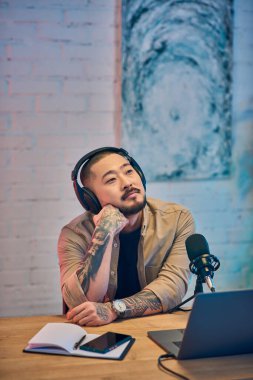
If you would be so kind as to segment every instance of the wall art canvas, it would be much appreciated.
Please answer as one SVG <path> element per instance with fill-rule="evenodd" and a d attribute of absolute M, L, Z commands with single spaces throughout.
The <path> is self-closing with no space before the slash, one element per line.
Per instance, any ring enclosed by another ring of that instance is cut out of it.
<path fill-rule="evenodd" d="M 232 35 L 232 0 L 188 0 L 183 1 L 169 0 L 122 0 L 122 129 L 121 144 L 141 165 L 149 181 L 162 181 L 170 179 L 191 179 L 222 178 L 230 175 L 231 153 L 231 107 Z"/>

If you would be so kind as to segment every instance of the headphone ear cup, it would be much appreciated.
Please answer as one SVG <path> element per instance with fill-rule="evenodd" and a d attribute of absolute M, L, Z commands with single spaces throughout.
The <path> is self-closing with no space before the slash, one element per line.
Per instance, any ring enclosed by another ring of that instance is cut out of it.
<path fill-rule="evenodd" d="M 83 196 L 82 194 L 83 200 L 83 205 L 84 203 L 86 205 L 86 209 L 94 214 L 98 214 L 101 210 L 102 208 L 98 199 L 94 193 L 92 191 L 85 187 L 82 187 Z"/>
<path fill-rule="evenodd" d="M 99 201 L 93 192 L 87 188 L 83 187 L 81 187 L 76 180 L 73 181 L 74 190 L 79 201 L 84 209 L 91 212 L 95 214 L 99 213 L 102 207 L 101 206 Z"/>
<path fill-rule="evenodd" d="M 145 190 L 146 190 L 146 180 L 143 172 L 141 171 L 143 170 L 139 170 L 139 166 L 138 168 L 136 167 L 134 167 L 136 171 L 140 177 Z"/>

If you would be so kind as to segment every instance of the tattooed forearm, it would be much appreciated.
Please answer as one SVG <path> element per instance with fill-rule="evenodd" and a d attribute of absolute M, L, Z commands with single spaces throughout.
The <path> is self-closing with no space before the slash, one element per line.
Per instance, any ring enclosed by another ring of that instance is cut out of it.
<path fill-rule="evenodd" d="M 100 231 L 94 233 L 94 241 L 92 237 L 92 242 L 90 248 L 88 252 L 89 254 L 84 263 L 81 269 L 77 271 L 77 275 L 81 284 L 84 294 L 88 291 L 91 277 L 94 280 L 101 264 L 104 254 L 109 242 L 110 237 L 109 235 L 105 236 L 100 229 Z"/>
<path fill-rule="evenodd" d="M 137 317 L 150 314 L 154 314 L 158 313 L 162 311 L 162 306 L 160 301 L 155 294 L 151 291 L 147 290 L 144 290 L 132 296 L 124 299 L 124 303 L 126 304 L 127 308 L 126 312 L 125 313 L 124 318 Z"/>
<path fill-rule="evenodd" d="M 84 263 L 83 263 L 81 268 L 77 270 L 76 274 L 77 274 L 78 279 L 85 294 L 87 293 L 89 284 L 90 278 L 89 270 L 92 256 L 88 256 Z"/>
<path fill-rule="evenodd" d="M 116 233 L 120 230 L 126 225 L 128 221 L 118 209 L 110 205 L 106 205 L 101 211 L 100 219 L 96 221 L 96 226 L 92 236 L 90 245 L 88 248 L 88 255 L 85 259 L 85 262 L 83 263 L 81 268 L 77 271 L 77 275 L 83 290 L 85 294 L 88 292 L 91 280 L 96 281 L 99 277 L 98 275 L 101 264 L 110 241 L 112 240 Z M 109 268 L 108 271 L 109 274 Z"/>
<path fill-rule="evenodd" d="M 92 238 L 91 243 L 89 247 L 88 252 L 91 256 L 95 256 L 97 254 L 97 250 L 102 246 L 104 246 L 109 236 L 109 231 L 100 226 L 99 226 L 95 228 Z"/>
<path fill-rule="evenodd" d="M 93 280 L 94 280 L 102 261 L 104 254 L 109 242 L 110 238 L 109 234 L 105 239 L 102 244 L 96 244 L 95 250 L 96 248 L 96 250 L 94 255 L 92 255 L 90 269 L 90 275 Z"/>

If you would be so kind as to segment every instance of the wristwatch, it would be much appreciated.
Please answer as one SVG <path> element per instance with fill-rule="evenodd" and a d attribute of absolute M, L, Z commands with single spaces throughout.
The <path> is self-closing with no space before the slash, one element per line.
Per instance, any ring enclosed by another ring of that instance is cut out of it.
<path fill-rule="evenodd" d="M 125 313 L 127 309 L 127 307 L 124 301 L 122 300 L 115 300 L 113 301 L 112 302 L 112 309 L 114 310 L 118 317 L 124 317 Z"/>

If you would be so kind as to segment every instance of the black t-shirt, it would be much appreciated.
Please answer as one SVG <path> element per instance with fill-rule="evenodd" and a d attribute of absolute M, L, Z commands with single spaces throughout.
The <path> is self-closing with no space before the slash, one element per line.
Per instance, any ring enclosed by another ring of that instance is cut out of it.
<path fill-rule="evenodd" d="M 115 299 L 125 298 L 137 293 L 141 290 L 139 282 L 137 269 L 138 251 L 138 244 L 139 244 L 141 228 L 129 233 L 120 233 L 119 237 L 120 241 L 120 248 L 118 264 L 117 277 L 117 290 L 115 295 Z"/>

